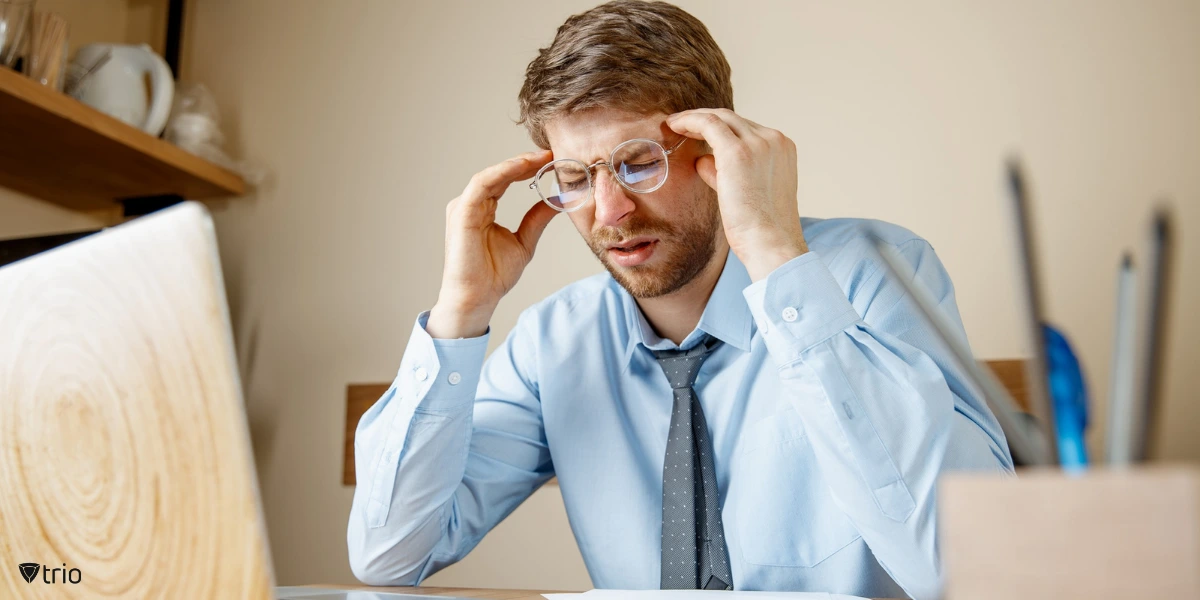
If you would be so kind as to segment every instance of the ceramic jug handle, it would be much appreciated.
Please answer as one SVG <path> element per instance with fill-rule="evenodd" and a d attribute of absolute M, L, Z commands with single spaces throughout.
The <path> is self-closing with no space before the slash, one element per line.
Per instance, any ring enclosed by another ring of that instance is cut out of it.
<path fill-rule="evenodd" d="M 151 83 L 151 95 L 148 113 L 141 129 L 154 136 L 161 134 L 166 124 L 171 110 L 174 91 L 174 78 L 165 60 L 151 50 L 148 45 L 143 44 L 141 48 L 146 51 L 141 54 L 139 59 L 141 69 L 150 75 Z"/>

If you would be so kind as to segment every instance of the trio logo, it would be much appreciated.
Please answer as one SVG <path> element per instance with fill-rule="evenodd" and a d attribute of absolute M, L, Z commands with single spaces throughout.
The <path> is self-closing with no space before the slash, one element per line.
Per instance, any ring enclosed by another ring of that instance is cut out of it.
<path fill-rule="evenodd" d="M 47 584 L 64 583 L 79 584 L 83 578 L 81 572 L 78 568 L 67 569 L 65 562 L 61 568 L 50 569 L 48 566 L 44 566 L 37 563 L 22 563 L 17 566 L 22 577 L 27 583 L 31 583 L 37 576 L 40 570 L 42 574 L 42 581 Z M 59 581 L 59 572 L 63 573 Z"/>
<path fill-rule="evenodd" d="M 29 583 L 36 577 L 40 569 L 40 564 L 34 563 L 23 563 L 19 565 L 19 569 L 23 578 Z"/>

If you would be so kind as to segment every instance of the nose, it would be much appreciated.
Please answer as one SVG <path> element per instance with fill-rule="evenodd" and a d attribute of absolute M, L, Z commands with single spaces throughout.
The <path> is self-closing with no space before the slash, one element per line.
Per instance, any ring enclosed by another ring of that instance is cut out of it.
<path fill-rule="evenodd" d="M 594 179 L 595 225 L 600 226 L 616 227 L 628 214 L 633 212 L 636 205 L 628 195 L 626 190 L 616 181 L 611 171 L 605 167 L 596 168 L 596 175 Z"/>

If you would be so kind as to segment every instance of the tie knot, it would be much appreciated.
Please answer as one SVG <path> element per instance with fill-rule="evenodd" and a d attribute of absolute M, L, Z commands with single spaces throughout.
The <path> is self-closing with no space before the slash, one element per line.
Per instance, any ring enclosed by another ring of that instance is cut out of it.
<path fill-rule="evenodd" d="M 694 384 L 700 369 L 701 365 L 708 355 L 720 345 L 722 341 L 706 335 L 702 342 L 687 350 L 662 350 L 653 352 L 668 381 L 669 385 L 674 389 L 688 388 Z"/>

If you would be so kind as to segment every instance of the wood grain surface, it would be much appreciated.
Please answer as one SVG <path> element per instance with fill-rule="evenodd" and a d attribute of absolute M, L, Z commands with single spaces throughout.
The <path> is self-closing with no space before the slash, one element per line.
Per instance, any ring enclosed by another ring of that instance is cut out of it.
<path fill-rule="evenodd" d="M 346 486 L 355 486 L 354 439 L 356 427 L 362 416 L 389 388 L 390 383 L 347 384 L 346 397 L 346 419 L 345 423 L 342 483 Z M 1024 380 L 1024 361 L 1019 359 L 1004 359 L 983 361 L 997 376 L 1023 410 L 1029 412 L 1027 387 Z M 556 485 L 558 480 L 552 479 L 548 484 Z"/>
<path fill-rule="evenodd" d="M 73 98 L 6 68 L 0 68 L 0 185 L 77 210 L 107 209 L 118 199 L 168 194 L 178 194 L 191 199 L 238 196 L 245 193 L 245 182 L 239 175 L 96 110 Z"/>
<path fill-rule="evenodd" d="M 273 582 L 219 266 L 209 216 L 198 204 L 186 203 L 0 269 L 0 598 L 270 598 Z M 15 565 L 28 562 L 79 570 L 80 583 L 49 584 L 42 574 L 27 584 Z"/>

